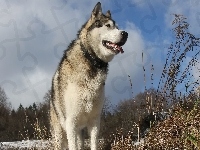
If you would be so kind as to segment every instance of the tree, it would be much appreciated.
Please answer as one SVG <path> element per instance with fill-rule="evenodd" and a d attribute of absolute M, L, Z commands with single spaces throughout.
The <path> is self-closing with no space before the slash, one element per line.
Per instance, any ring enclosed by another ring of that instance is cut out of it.
<path fill-rule="evenodd" d="M 3 88 L 0 87 L 0 108 L 3 108 L 9 111 L 11 110 L 11 105 L 12 104 L 8 103 L 8 98 Z"/>
<path fill-rule="evenodd" d="M 161 101 L 158 102 L 158 98 L 159 92 L 158 92 L 154 89 L 149 89 L 136 95 L 134 99 L 130 99 L 121 101 L 115 108 L 111 107 L 108 100 L 107 99 L 103 109 L 101 119 L 101 127 L 100 134 L 104 139 L 108 139 L 107 143 L 108 149 L 110 149 L 109 145 L 111 144 L 116 137 L 112 137 L 115 136 L 123 135 L 127 135 L 131 133 L 131 136 L 132 140 L 137 140 L 138 136 L 138 128 L 139 130 L 139 136 L 144 135 L 145 130 L 150 127 L 151 122 L 153 123 L 155 120 L 154 112 L 164 111 L 166 105 L 164 103 L 162 106 L 163 109 L 158 109 L 160 105 Z M 157 122 L 159 118 L 157 116 Z"/>
<path fill-rule="evenodd" d="M 10 109 L 10 105 L 7 101 L 8 99 L 6 94 L 3 88 L 0 87 L 0 141 L 7 140 L 8 140 L 8 137 L 7 130 L 9 123 L 8 125 L 10 111 L 11 107 Z"/>

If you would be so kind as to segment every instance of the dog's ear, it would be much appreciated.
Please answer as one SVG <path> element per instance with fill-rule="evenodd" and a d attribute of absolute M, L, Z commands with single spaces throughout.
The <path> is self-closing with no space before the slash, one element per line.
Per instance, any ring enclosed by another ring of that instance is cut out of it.
<path fill-rule="evenodd" d="M 109 9 L 105 15 L 106 17 L 111 18 L 111 13 Z"/>
<path fill-rule="evenodd" d="M 102 12 L 101 3 L 99 1 L 94 8 L 92 12 L 92 16 L 97 17 L 97 16 L 102 14 Z"/>

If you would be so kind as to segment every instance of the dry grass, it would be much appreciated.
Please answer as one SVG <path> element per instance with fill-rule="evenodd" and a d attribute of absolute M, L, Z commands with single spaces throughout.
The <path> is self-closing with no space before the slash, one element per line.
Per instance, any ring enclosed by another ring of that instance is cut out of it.
<path fill-rule="evenodd" d="M 172 116 L 167 119 L 163 121 L 158 123 L 158 124 L 151 128 L 147 136 L 144 137 L 144 142 L 139 145 L 134 145 L 134 140 L 133 142 L 130 134 L 126 135 L 122 135 L 121 132 L 116 133 L 114 142 L 111 144 L 112 150 L 131 150 L 138 149 L 136 150 L 145 149 L 151 150 L 160 149 L 168 150 L 171 149 L 188 149 L 196 150 L 200 149 L 200 105 L 199 101 L 195 101 L 191 102 L 185 102 L 184 105 L 179 103 L 175 106 L 174 107 L 173 111 Z"/>
<path fill-rule="evenodd" d="M 176 107 L 175 105 L 173 116 L 168 119 L 164 121 L 159 123 L 154 127 L 151 129 L 147 137 L 145 137 L 145 142 L 143 147 L 148 147 L 148 149 L 196 149 L 200 149 L 200 108 L 199 101 L 197 101 L 192 103 L 188 103 L 185 105 L 189 107 L 185 107 L 179 103 Z M 193 109 L 188 109 L 191 104 L 193 105 Z"/>

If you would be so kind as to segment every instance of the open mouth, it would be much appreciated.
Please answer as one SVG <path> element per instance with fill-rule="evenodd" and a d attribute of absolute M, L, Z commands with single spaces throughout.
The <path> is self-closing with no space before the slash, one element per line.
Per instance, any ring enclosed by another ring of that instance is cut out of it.
<path fill-rule="evenodd" d="M 120 53 L 118 52 L 124 53 L 123 48 L 121 46 L 125 44 L 122 42 L 117 43 L 113 43 L 109 41 L 103 40 L 102 42 L 103 46 L 107 47 L 106 48 L 111 50 L 116 53 Z"/>

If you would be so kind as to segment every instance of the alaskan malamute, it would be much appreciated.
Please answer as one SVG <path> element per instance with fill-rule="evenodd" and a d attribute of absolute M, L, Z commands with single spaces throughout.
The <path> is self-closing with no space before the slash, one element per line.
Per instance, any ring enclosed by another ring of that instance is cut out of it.
<path fill-rule="evenodd" d="M 128 33 L 117 28 L 114 20 L 112 20 L 110 10 L 104 15 L 102 12 L 101 3 L 98 1 L 92 12 L 91 16 L 78 33 L 76 40 L 72 41 L 67 50 L 65 51 L 61 61 L 55 74 L 52 81 L 52 99 L 50 103 L 50 120 L 54 149 L 62 150 L 68 148 L 70 150 L 74 150 L 83 149 L 83 142 L 82 129 L 87 127 L 91 140 L 91 150 L 97 150 L 98 140 L 98 135 L 100 124 L 100 118 L 101 112 L 104 102 L 104 92 L 105 82 L 108 70 L 108 64 L 113 58 L 113 57 L 119 53 L 123 53 L 122 45 L 124 45 L 128 37 Z"/>

